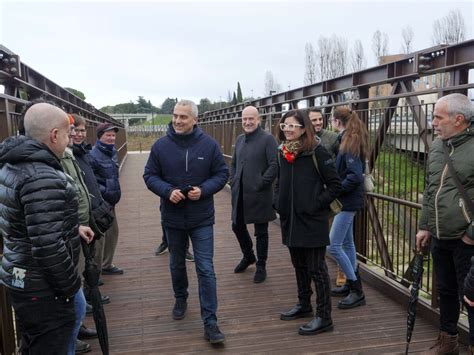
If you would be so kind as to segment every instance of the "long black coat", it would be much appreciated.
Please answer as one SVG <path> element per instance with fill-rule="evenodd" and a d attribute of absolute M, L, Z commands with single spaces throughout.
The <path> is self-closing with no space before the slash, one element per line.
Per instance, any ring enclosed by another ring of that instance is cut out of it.
<path fill-rule="evenodd" d="M 277 144 L 275 138 L 269 133 L 265 131 L 259 126 L 256 130 L 248 134 L 243 134 L 238 136 L 236 141 L 234 153 L 232 158 L 231 171 L 232 207 L 232 221 L 236 224 L 237 216 L 237 205 L 241 186 L 242 188 L 244 220 L 245 224 L 256 223 L 264 223 L 275 219 L 276 215 L 272 207 L 272 185 L 277 173 Z"/>
<path fill-rule="evenodd" d="M 279 174 L 275 188 L 275 207 L 279 213 L 283 244 L 289 247 L 315 248 L 329 245 L 329 228 L 328 221 L 329 205 L 342 191 L 340 178 L 336 171 L 333 160 L 328 152 L 322 145 L 318 145 L 314 151 L 323 180 L 317 173 L 312 157 L 313 152 L 301 153 L 292 164 L 288 163 L 281 153 L 279 153 Z M 325 190 L 323 184 L 327 184 Z"/>

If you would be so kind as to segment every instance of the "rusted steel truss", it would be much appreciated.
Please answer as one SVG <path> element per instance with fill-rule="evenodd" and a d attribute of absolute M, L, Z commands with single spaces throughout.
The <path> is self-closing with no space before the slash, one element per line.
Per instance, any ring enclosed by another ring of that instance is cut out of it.
<path fill-rule="evenodd" d="M 404 112 L 405 117 L 411 117 L 414 123 L 411 129 L 418 138 L 418 148 L 413 148 L 417 155 L 416 162 L 428 151 L 433 137 L 426 115 L 426 106 L 419 98 L 423 95 L 434 94 L 438 97 L 454 92 L 466 93 L 469 88 L 474 88 L 474 84 L 468 81 L 468 70 L 474 68 L 474 39 L 454 45 L 440 45 L 405 55 L 402 59 L 318 83 L 212 111 L 201 113 L 199 123 L 211 135 L 210 126 L 216 131 L 220 125 L 240 127 L 238 120 L 244 107 L 251 104 L 259 109 L 262 119 L 262 125 L 268 130 L 276 134 L 276 123 L 283 113 L 288 110 L 297 108 L 302 101 L 304 107 L 316 106 L 323 109 L 323 115 L 327 121 L 331 111 L 335 106 L 346 105 L 357 111 L 362 120 L 368 124 L 373 110 L 369 104 L 378 103 L 380 107 L 380 121 L 377 125 L 371 146 L 369 166 L 373 169 L 381 151 L 388 145 L 393 144 L 390 140 L 394 137 L 393 126 L 400 123 L 394 122 L 393 118 L 399 111 L 400 100 L 404 99 L 403 106 L 411 112 Z M 358 252 L 366 256 L 368 238 L 373 236 L 379 255 L 380 265 L 385 271 L 385 275 L 390 278 L 396 278 L 397 273 L 388 243 L 387 228 L 383 228 L 381 220 L 384 216 L 395 212 L 386 212 L 384 208 L 377 208 L 376 202 L 383 202 L 417 211 L 420 207 L 418 203 L 379 193 L 369 193 L 364 214 L 367 218 L 359 218 L 364 223 L 370 224 L 356 228 L 359 233 L 356 242 Z M 429 89 L 415 90 L 413 82 L 439 73 L 445 73 L 449 79 L 445 84 Z M 237 133 L 234 129 L 234 137 L 215 136 L 219 141 L 226 157 L 231 157 Z M 370 88 L 386 84 L 392 85 L 390 93 L 379 96 L 369 95 Z M 409 273 L 407 268 L 399 280 L 402 285 L 408 285 L 406 278 Z M 416 218 L 413 212 L 408 212 L 408 218 Z M 433 294 L 433 302 L 435 306 L 435 294 Z M 231 130 L 227 130 L 226 134 L 231 134 Z M 410 243 L 413 238 L 406 238 Z M 371 236 L 367 235 L 370 229 Z"/>

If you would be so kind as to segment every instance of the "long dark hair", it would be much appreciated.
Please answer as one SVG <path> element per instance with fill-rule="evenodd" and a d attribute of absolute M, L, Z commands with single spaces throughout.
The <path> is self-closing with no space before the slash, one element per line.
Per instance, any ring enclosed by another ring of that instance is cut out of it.
<path fill-rule="evenodd" d="M 355 111 L 352 111 L 345 107 L 341 107 L 334 109 L 333 118 L 339 120 L 344 128 L 344 132 L 339 149 L 341 153 L 348 152 L 355 156 L 365 159 L 368 157 L 368 132 L 366 126 L 360 119 Z"/>
<path fill-rule="evenodd" d="M 286 119 L 291 117 L 295 118 L 305 131 L 299 139 L 301 146 L 298 152 L 299 153 L 306 151 L 313 151 L 317 144 L 315 137 L 315 132 L 308 115 L 306 110 L 290 110 L 283 115 L 279 122 L 279 123 L 284 123 Z M 285 142 L 286 138 L 283 131 L 279 129 L 279 132 L 277 137 L 279 142 Z"/>

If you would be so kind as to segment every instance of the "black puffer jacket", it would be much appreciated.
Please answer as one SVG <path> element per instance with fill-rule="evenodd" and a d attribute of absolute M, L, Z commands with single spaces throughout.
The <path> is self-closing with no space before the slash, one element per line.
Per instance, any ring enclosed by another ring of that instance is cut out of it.
<path fill-rule="evenodd" d="M 280 222 L 283 244 L 289 247 L 312 248 L 323 247 L 329 245 L 329 225 L 328 221 L 329 205 L 341 193 L 341 182 L 335 168 L 333 159 L 322 145 L 318 145 L 313 152 L 305 152 L 298 156 L 293 163 L 288 163 L 279 149 L 279 163 L 280 167 L 277 181 L 275 185 L 275 207 L 280 216 Z M 312 157 L 314 153 L 316 158 L 322 178 L 317 172 Z"/>
<path fill-rule="evenodd" d="M 81 285 L 76 265 L 79 257 L 80 239 L 78 231 L 78 204 L 76 188 L 71 178 L 64 174 L 58 158 L 51 152 L 47 146 L 25 136 L 7 138 L 0 146 L 0 232 L 3 237 L 4 246 L 2 262 L 0 270 L 0 282 L 11 290 L 38 297 L 54 295 L 61 297 L 72 297 Z"/>

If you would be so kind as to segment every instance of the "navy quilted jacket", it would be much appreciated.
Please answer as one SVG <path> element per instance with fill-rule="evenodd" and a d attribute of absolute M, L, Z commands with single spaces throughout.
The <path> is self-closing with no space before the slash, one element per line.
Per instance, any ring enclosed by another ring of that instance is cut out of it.
<path fill-rule="evenodd" d="M 179 229 L 189 229 L 214 224 L 214 210 L 213 195 L 224 187 L 228 179 L 228 170 L 217 142 L 196 126 L 190 135 L 177 135 L 170 123 L 168 128 L 167 135 L 159 139 L 153 144 L 150 155 L 145 168 L 143 177 L 148 189 L 161 197 L 161 207 L 163 224 L 167 227 Z M 176 204 L 169 201 L 172 190 L 182 188 L 189 185 L 201 187 L 201 198 L 196 201 L 187 199 Z"/>
<path fill-rule="evenodd" d="M 98 182 L 101 194 L 105 201 L 114 206 L 118 203 L 121 197 L 121 190 L 119 180 L 119 172 L 117 156 L 117 152 L 114 146 L 102 143 L 98 139 L 90 154 L 91 159 L 89 161 Z"/>

